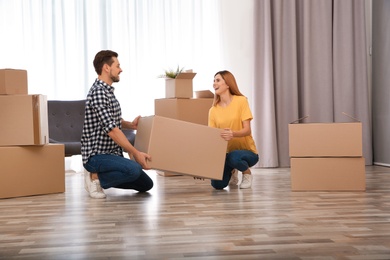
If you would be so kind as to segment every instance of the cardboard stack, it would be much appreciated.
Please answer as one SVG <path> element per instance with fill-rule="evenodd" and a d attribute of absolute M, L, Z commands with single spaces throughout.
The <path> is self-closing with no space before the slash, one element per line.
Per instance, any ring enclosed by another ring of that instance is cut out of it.
<path fill-rule="evenodd" d="M 165 87 L 165 98 L 155 100 L 155 115 L 161 116 L 204 125 L 208 125 L 208 114 L 213 102 L 213 93 L 209 91 L 196 91 L 196 98 L 193 98 L 193 79 L 197 73 L 189 72 L 183 72 L 177 75 L 175 79 L 166 78 Z M 201 96 L 197 93 L 203 94 Z"/>
<path fill-rule="evenodd" d="M 163 99 L 155 99 L 155 115 L 157 115 L 180 120 L 194 123 L 204 125 L 208 125 L 208 114 L 213 102 L 213 98 L 167 98 Z"/>
<path fill-rule="evenodd" d="M 0 183 L 4 184 L 2 189 L 0 189 L 0 198 L 6 198 L 44 194 L 65 192 L 64 144 L 49 144 L 48 128 L 47 99 L 46 95 L 28 95 L 27 70 L 4 69 L 0 69 L 0 121 L 2 122 L 0 140 Z"/>
<path fill-rule="evenodd" d="M 148 153 L 152 156 L 151 167 L 156 170 L 159 175 L 165 176 L 188 175 L 204 178 L 215 179 L 222 179 L 227 143 L 219 135 L 219 130 L 207 126 L 208 124 L 208 114 L 213 102 L 213 94 L 209 91 L 208 95 L 197 95 L 197 98 L 193 98 L 193 87 L 192 80 L 197 73 L 185 72 L 180 74 L 174 79 L 166 79 L 166 94 L 165 98 L 155 100 L 155 116 L 141 118 L 137 130 L 137 136 L 135 142 L 135 147 L 140 150 Z"/>
<path fill-rule="evenodd" d="M 313 123 L 289 124 L 289 148 L 291 167 L 291 189 L 294 191 L 365 191 L 365 161 L 362 152 L 362 126 L 360 122 L 352 123 Z"/>
<path fill-rule="evenodd" d="M 165 97 L 168 98 L 192 98 L 193 96 L 193 81 L 192 81 L 196 74 L 191 71 L 187 72 L 183 72 L 177 75 L 176 78 L 166 78 L 165 85 Z"/>
<path fill-rule="evenodd" d="M 189 72 L 183 72 L 177 75 L 176 79 L 166 79 L 165 84 L 165 98 L 155 100 L 155 115 L 179 120 L 208 126 L 208 114 L 213 102 L 213 95 L 210 91 L 211 96 L 193 98 L 193 79 L 197 73 Z M 158 174 L 165 176 L 172 176 L 179 175 L 174 173 L 165 171 L 158 171 Z"/>

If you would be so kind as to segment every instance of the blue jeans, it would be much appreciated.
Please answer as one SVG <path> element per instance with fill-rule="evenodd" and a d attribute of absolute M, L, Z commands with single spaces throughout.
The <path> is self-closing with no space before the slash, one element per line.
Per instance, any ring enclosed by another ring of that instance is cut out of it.
<path fill-rule="evenodd" d="M 246 170 L 256 164 L 259 160 L 259 156 L 251 151 L 247 150 L 235 150 L 227 153 L 225 161 L 224 171 L 223 176 L 223 180 L 211 180 L 211 185 L 216 189 L 222 189 L 228 186 L 230 180 L 232 175 L 232 170 L 235 169 L 242 172 Z"/>
<path fill-rule="evenodd" d="M 96 172 L 98 176 L 101 186 L 105 189 L 109 188 L 132 189 L 136 190 L 140 192 L 145 192 L 149 190 L 153 187 L 153 182 L 151 178 L 144 172 L 140 164 L 133 160 L 119 156 L 110 154 L 98 154 L 100 155 L 95 155 L 89 158 L 88 162 L 84 166 L 85 169 L 90 172 Z"/>

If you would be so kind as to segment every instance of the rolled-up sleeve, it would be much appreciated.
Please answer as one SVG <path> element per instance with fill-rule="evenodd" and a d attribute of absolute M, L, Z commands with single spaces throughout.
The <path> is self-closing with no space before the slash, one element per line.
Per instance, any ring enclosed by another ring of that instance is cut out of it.
<path fill-rule="evenodd" d="M 116 127 L 119 127 L 117 123 L 118 119 L 116 117 L 115 112 L 116 112 L 112 102 L 112 97 L 110 97 L 110 93 L 106 91 L 103 89 L 97 89 L 92 97 L 91 104 L 92 108 L 98 117 L 101 128 L 105 133 L 108 133 Z"/>

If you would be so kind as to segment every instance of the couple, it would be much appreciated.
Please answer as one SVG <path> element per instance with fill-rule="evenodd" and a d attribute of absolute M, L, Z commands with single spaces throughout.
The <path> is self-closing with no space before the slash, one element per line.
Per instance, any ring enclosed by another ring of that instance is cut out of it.
<path fill-rule="evenodd" d="M 93 62 L 94 67 L 98 76 L 90 89 L 86 99 L 85 118 L 81 142 L 82 146 L 81 151 L 83 163 L 85 170 L 85 187 L 90 196 L 97 199 L 107 197 L 103 189 L 114 188 L 133 189 L 143 193 L 153 188 L 153 181 L 143 170 L 149 169 L 147 161 L 151 159 L 149 155 L 134 148 L 122 131 L 121 128 L 137 129 L 139 116 L 132 121 L 126 121 L 122 119 L 120 104 L 115 97 L 113 83 L 120 80 L 121 69 L 117 53 L 109 50 L 104 50 L 97 53 Z M 221 138 L 229 142 L 224 169 L 223 180 L 211 180 L 211 185 L 216 189 L 223 189 L 230 184 L 238 185 L 238 170 L 244 174 L 239 188 L 250 188 L 252 183 L 251 167 L 256 164 L 259 158 L 254 141 L 251 135 L 250 121 L 252 116 L 247 99 L 240 93 L 233 75 L 226 70 L 215 73 L 213 86 L 215 91 L 214 103 L 209 112 L 209 127 L 221 128 Z M 124 150 L 135 159 L 133 160 L 123 157 Z"/>

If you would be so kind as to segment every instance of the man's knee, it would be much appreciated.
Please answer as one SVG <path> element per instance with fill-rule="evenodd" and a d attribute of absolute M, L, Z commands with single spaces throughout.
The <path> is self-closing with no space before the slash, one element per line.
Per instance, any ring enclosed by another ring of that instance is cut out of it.
<path fill-rule="evenodd" d="M 143 170 L 141 165 L 135 161 L 131 160 L 129 160 L 128 165 L 128 171 L 131 173 L 135 173 L 140 174 Z"/>

